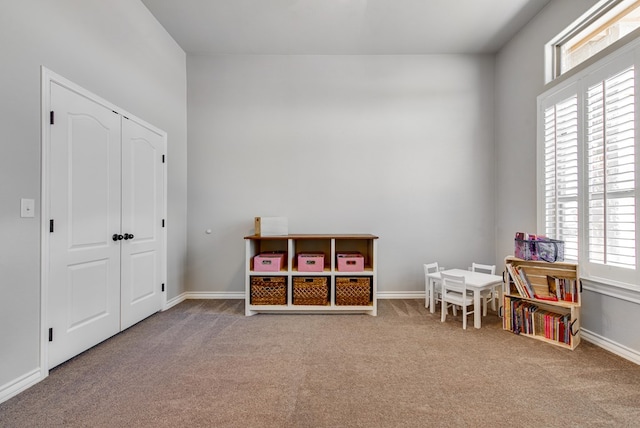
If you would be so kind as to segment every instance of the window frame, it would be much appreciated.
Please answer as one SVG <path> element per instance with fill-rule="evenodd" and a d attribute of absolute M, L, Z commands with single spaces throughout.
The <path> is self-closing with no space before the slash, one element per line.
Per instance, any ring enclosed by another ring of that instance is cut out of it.
<path fill-rule="evenodd" d="M 610 15 L 613 19 L 620 11 L 615 9 L 632 0 L 601 0 L 554 38 L 545 45 L 545 83 L 548 83 L 571 72 L 589 60 L 589 58 L 568 70 L 562 73 L 562 49 L 564 45 L 582 32 L 592 27 L 597 27 L 599 20 Z M 626 35 L 604 48 L 600 51 L 595 53 L 592 57 L 598 55 L 612 45 L 624 39 L 630 35 Z M 633 4 L 631 3 L 621 9 L 625 10 Z M 634 29 L 631 34 L 635 34 L 639 29 Z"/>

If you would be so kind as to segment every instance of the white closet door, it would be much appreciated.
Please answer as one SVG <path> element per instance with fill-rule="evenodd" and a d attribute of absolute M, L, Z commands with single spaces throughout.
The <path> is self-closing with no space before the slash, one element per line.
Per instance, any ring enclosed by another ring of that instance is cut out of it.
<path fill-rule="evenodd" d="M 122 118 L 122 233 L 124 238 L 121 242 L 122 259 L 121 264 L 122 275 L 121 292 L 121 329 L 127 328 L 161 309 L 164 236 L 162 226 L 162 218 L 164 203 L 164 170 L 162 162 L 162 156 L 164 152 L 164 137 L 131 120 Z"/>
<path fill-rule="evenodd" d="M 50 200 L 49 214 L 54 223 L 49 238 L 49 280 L 47 318 L 53 336 L 48 348 L 48 367 L 53 367 L 113 335 L 120 332 L 120 241 L 112 241 L 112 235 L 120 232 L 121 198 L 121 131 L 120 116 L 109 109 L 52 81 L 50 98 L 55 121 L 50 130 Z"/>

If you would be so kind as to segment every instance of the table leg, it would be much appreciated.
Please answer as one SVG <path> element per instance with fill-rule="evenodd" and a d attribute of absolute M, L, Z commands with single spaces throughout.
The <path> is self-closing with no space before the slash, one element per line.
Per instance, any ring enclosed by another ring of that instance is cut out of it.
<path fill-rule="evenodd" d="M 481 300 L 481 292 L 479 289 L 475 289 L 474 292 L 474 327 L 478 329 L 481 327 L 481 317 L 482 313 Z"/>
<path fill-rule="evenodd" d="M 425 308 L 429 308 L 430 297 L 430 292 L 429 287 L 430 289 L 429 282 L 430 284 L 430 279 L 427 279 L 425 285 Z"/>
<path fill-rule="evenodd" d="M 434 286 L 435 280 L 430 278 L 429 281 L 429 305 L 430 305 L 429 309 L 431 313 L 435 313 L 435 309 Z"/>

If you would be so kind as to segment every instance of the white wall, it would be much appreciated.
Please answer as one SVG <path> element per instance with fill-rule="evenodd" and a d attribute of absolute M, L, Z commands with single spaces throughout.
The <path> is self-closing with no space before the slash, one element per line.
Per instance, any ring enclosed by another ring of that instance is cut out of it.
<path fill-rule="evenodd" d="M 371 233 L 379 236 L 379 289 L 383 292 L 424 291 L 423 263 L 436 260 L 445 266 L 467 267 L 473 261 L 495 263 L 494 210 L 493 90 L 494 56 L 187 56 L 189 126 L 188 286 L 190 291 L 235 292 L 244 291 L 244 236 L 253 233 L 253 216 L 288 216 L 290 233 Z"/>
<path fill-rule="evenodd" d="M 0 251 L 0 397 L 39 367 L 40 305 L 40 66 L 45 66 L 168 133 L 168 247 L 168 298 L 182 293 L 186 242 L 186 55 L 139 1 L 123 0 L 102 1 L 98 0 L 26 0 L 18 1 L 0 0 L 0 120 L 0 235 L 2 242 Z M 36 199 L 36 218 L 20 219 L 20 198 Z"/>
<path fill-rule="evenodd" d="M 536 232 L 536 98 L 544 89 L 544 45 L 595 4 L 597 0 L 556 0 L 551 2 L 499 52 L 496 59 L 496 158 L 499 165 L 497 183 L 497 251 L 496 258 L 500 260 L 513 252 L 513 239 L 516 231 Z M 583 280 L 584 287 L 581 325 L 583 335 L 589 340 L 640 363 L 640 336 L 635 328 L 640 322 L 640 293 L 618 290 Z"/>

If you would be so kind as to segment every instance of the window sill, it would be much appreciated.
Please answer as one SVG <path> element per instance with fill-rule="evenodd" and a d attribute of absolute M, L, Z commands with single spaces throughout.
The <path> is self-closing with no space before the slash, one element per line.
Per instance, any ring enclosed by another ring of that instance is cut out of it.
<path fill-rule="evenodd" d="M 640 304 L 640 288 L 620 283 L 616 283 L 612 281 L 604 282 L 604 280 L 598 279 L 592 279 L 585 277 L 581 277 L 583 289 L 596 293 L 616 298 L 633 303 Z"/>

